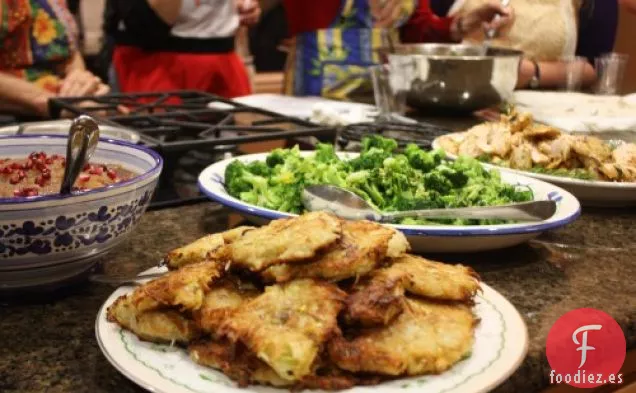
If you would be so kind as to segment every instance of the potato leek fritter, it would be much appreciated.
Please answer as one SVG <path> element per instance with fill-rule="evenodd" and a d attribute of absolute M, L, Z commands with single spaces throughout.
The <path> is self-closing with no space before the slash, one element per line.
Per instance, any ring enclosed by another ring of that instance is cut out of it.
<path fill-rule="evenodd" d="M 260 294 L 260 291 L 251 284 L 242 282 L 235 278 L 228 277 L 217 283 L 206 295 L 202 307 L 194 312 L 194 318 L 200 328 L 215 337 L 219 328 L 226 319 L 241 305 L 253 299 Z"/>
<path fill-rule="evenodd" d="M 190 319 L 173 309 L 163 309 L 140 312 L 135 307 L 128 297 L 122 296 L 109 308 L 107 316 L 109 321 L 119 323 L 121 326 L 134 333 L 141 339 L 146 341 L 164 343 L 170 343 L 174 342 L 184 344 L 189 342 L 199 336 L 200 330 L 198 326 Z"/>
<path fill-rule="evenodd" d="M 313 212 L 294 218 L 282 219 L 273 221 L 268 225 L 255 230 L 249 231 L 230 245 L 232 265 L 258 272 L 274 264 L 287 263 L 306 261 L 314 256 L 320 251 L 330 246 L 340 239 L 342 235 L 342 222 L 334 215 L 322 212 Z"/>
<path fill-rule="evenodd" d="M 222 233 L 212 234 L 199 239 L 194 242 L 171 251 L 167 255 L 165 259 L 168 268 L 173 269 L 177 269 L 187 265 L 208 261 L 225 260 L 229 257 L 228 253 L 229 251 L 226 245 L 235 241 L 241 237 L 247 232 L 256 228 L 247 226 L 241 226 Z"/>
<path fill-rule="evenodd" d="M 404 235 L 394 229 L 369 221 L 345 221 L 342 226 L 342 238 L 331 247 L 309 262 L 302 264 L 285 264 L 273 266 L 263 272 L 264 278 L 268 281 L 284 282 L 294 278 L 320 278 L 330 281 L 340 281 L 348 278 L 364 276 L 380 265 L 386 257 L 397 257 L 408 251 L 409 245 Z"/>
<path fill-rule="evenodd" d="M 387 327 L 380 327 L 363 330 L 350 340 L 340 336 L 329 343 L 329 353 L 332 360 L 338 367 L 356 373 L 371 373 L 394 376 L 443 372 L 465 357 L 470 354 L 474 339 L 473 334 L 477 321 L 473 314 L 469 305 L 437 303 L 425 300 L 406 299 L 404 311 Z"/>
<path fill-rule="evenodd" d="M 327 213 L 311 213 L 300 217 L 275 221 L 259 229 L 243 228 L 204 238 L 171 252 L 172 270 L 162 277 L 144 284 L 114 302 L 108 309 L 108 318 L 145 340 L 185 344 L 194 362 L 219 370 L 242 386 L 257 384 L 293 389 L 339 390 L 407 375 L 442 372 L 466 356 L 472 348 L 475 319 L 471 311 L 479 283 L 476 273 L 467 267 L 447 265 L 406 254 L 410 247 L 403 234 L 379 224 L 366 221 L 347 222 Z"/>
<path fill-rule="evenodd" d="M 367 326 L 374 325 L 386 325 L 401 312 L 404 305 L 402 300 L 406 292 L 417 296 L 440 300 L 468 302 L 474 297 L 479 288 L 478 276 L 471 268 L 460 265 L 452 265 L 431 261 L 421 257 L 408 254 L 393 260 L 392 266 L 376 270 L 369 278 L 356 287 L 355 292 L 348 297 L 345 318 L 350 321 L 355 321 Z"/>
<path fill-rule="evenodd" d="M 281 378 L 288 380 L 297 380 L 310 374 L 315 361 L 323 344 L 338 330 L 337 317 L 344 304 L 346 294 L 333 284 L 306 279 L 302 279 L 279 285 L 274 285 L 266 288 L 265 293 L 251 301 L 238 307 L 219 329 L 219 333 L 234 342 L 240 341 L 258 357 L 274 369 Z"/>

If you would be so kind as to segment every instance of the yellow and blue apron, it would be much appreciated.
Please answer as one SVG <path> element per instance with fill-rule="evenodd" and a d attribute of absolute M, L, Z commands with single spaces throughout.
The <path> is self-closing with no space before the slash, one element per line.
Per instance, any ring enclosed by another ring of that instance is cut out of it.
<path fill-rule="evenodd" d="M 364 76 L 368 67 L 380 63 L 381 50 L 386 47 L 387 34 L 391 34 L 394 42 L 398 42 L 398 33 L 396 28 L 390 30 L 374 28 L 368 0 L 342 0 L 339 13 L 330 26 L 324 29 L 299 34 L 295 38 L 295 42 L 289 54 L 285 86 L 286 94 L 301 96 L 322 96 L 337 99 L 346 99 L 350 93 L 369 82 L 369 78 Z M 417 6 L 417 0 L 402 0 L 402 18 L 394 25 L 397 27 L 406 22 Z"/>

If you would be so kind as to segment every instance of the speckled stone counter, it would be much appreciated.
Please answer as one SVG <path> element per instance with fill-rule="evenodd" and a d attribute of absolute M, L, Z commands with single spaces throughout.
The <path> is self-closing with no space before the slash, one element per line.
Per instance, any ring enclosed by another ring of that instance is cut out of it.
<path fill-rule="evenodd" d="M 527 323 L 530 340 L 528 356 L 519 370 L 497 389 L 497 393 L 538 391 L 548 386 L 548 365 L 545 356 L 545 338 L 550 328 L 559 316 L 575 308 L 592 307 L 606 311 L 618 321 L 626 334 L 628 348 L 636 348 L 636 262 L 635 258 L 636 210 L 596 210 L 588 209 L 577 222 L 565 229 L 548 234 L 541 239 L 551 243 L 562 243 L 577 246 L 553 252 L 542 246 L 536 247 L 525 245 L 512 249 L 477 255 L 433 256 L 438 259 L 471 264 L 481 275 L 483 280 L 507 297 L 518 309 Z M 6 300 L 0 306 L 0 392 L 101 392 L 122 393 L 143 391 L 115 370 L 101 353 L 94 337 L 94 324 L 97 311 L 114 288 L 102 284 L 82 283 L 57 293 Z M 195 205 L 146 213 L 135 234 L 106 260 L 103 268 L 106 273 L 114 275 L 137 273 L 156 264 L 166 251 L 195 239 L 206 233 L 224 230 L 229 224 L 229 212 L 212 203 Z"/>

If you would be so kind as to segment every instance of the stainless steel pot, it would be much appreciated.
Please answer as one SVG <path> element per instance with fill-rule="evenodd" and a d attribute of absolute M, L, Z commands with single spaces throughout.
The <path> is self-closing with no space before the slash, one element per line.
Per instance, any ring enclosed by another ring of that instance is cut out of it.
<path fill-rule="evenodd" d="M 23 123 L 9 126 L 0 127 L 0 136 L 9 135 L 68 135 L 72 121 L 69 119 L 55 120 Z M 100 124 L 100 134 L 102 138 L 118 140 L 136 144 L 141 140 L 139 134 L 135 131 L 122 127 L 113 126 L 108 124 Z"/>
<path fill-rule="evenodd" d="M 408 105 L 412 108 L 426 110 L 444 110 L 469 112 L 499 104 L 511 96 L 517 82 L 518 70 L 522 52 L 514 50 L 491 47 L 487 49 L 480 45 L 446 44 L 415 44 L 397 46 L 395 52 L 389 56 L 392 83 L 398 84 L 394 89 L 404 88 Z"/>

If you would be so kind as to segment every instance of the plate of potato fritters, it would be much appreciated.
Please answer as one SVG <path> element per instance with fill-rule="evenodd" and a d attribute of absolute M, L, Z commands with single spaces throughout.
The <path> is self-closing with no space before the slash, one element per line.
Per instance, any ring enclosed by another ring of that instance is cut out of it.
<path fill-rule="evenodd" d="M 100 310 L 96 324 L 97 341 L 108 360 L 129 379 L 154 392 L 263 392 L 313 390 L 317 391 L 419 389 L 428 392 L 482 392 L 491 390 L 516 370 L 527 352 L 527 329 L 516 309 L 501 295 L 482 282 L 471 267 L 434 262 L 410 253 L 409 243 L 400 231 L 370 221 L 347 221 L 322 211 L 276 220 L 263 227 L 239 227 L 222 233 L 212 234 L 168 253 L 163 266 L 150 269 L 147 273 L 166 273 L 151 281 L 140 281 L 138 286 L 117 288 Z"/>

